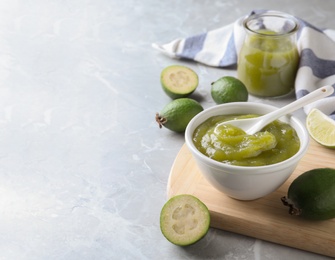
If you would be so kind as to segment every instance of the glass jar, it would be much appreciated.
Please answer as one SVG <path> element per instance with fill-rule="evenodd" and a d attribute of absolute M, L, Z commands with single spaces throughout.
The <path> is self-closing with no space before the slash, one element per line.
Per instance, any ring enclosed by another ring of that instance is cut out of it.
<path fill-rule="evenodd" d="M 267 12 L 267 13 L 251 15 L 243 21 L 243 25 L 246 31 L 245 39 L 238 57 L 238 68 L 237 66 L 238 77 L 246 86 L 250 94 L 262 97 L 276 97 L 285 95 L 291 92 L 294 88 L 295 77 L 298 68 L 299 58 L 296 43 L 296 33 L 299 27 L 298 20 L 292 16 L 278 12 Z"/>

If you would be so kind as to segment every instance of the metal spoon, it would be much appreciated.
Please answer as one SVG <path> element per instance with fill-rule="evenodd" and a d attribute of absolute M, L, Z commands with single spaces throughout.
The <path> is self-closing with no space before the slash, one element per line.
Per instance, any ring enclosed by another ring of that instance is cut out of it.
<path fill-rule="evenodd" d="M 334 92 L 334 87 L 328 85 L 318 89 L 299 99 L 281 108 L 267 114 L 254 118 L 243 119 L 231 120 L 218 124 L 218 126 L 224 124 L 229 124 L 239 128 L 243 130 L 250 135 L 254 134 L 259 131 L 268 124 L 272 122 L 282 116 L 290 113 L 304 106 L 322 98 L 326 97 L 330 95 Z"/>

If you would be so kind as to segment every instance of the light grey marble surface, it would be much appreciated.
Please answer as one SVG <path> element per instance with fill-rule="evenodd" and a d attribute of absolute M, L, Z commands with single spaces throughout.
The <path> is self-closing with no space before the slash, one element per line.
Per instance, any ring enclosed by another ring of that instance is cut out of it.
<path fill-rule="evenodd" d="M 184 141 L 183 135 L 173 133 L 165 129 L 160 130 L 154 120 L 154 114 L 171 100 L 163 93 L 159 83 L 159 75 L 163 68 L 174 63 L 186 64 L 198 72 L 201 83 L 194 96 L 207 108 L 214 105 L 209 92 L 210 83 L 223 75 L 236 75 L 236 71 L 212 68 L 198 64 L 172 60 L 151 48 L 152 42 L 163 43 L 179 37 L 184 37 L 219 27 L 229 23 L 257 8 L 281 10 L 298 16 L 320 27 L 334 28 L 335 0 L 316 1 L 292 0 L 209 1 L 101 0 L 1 0 L 0 5 L 0 259 L 56 259 L 247 259 L 264 260 L 289 259 L 320 260 L 326 257 L 212 228 L 206 237 L 195 245 L 185 248 L 180 248 L 171 244 L 162 236 L 159 226 L 159 216 L 161 208 L 166 201 L 166 187 L 170 169 L 175 158 Z M 264 100 L 279 106 L 292 101 L 294 97 L 283 100 Z M 304 119 L 304 113 L 298 110 L 297 115 Z"/>

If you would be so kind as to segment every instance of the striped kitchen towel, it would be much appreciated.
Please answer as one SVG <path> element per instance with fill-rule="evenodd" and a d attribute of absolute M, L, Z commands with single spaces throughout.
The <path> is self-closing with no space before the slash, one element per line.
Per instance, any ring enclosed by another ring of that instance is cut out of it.
<path fill-rule="evenodd" d="M 297 34 L 297 43 L 300 56 L 300 62 L 295 83 L 295 89 L 296 97 L 300 98 L 314 90 L 325 85 L 332 85 L 335 89 L 335 30 L 329 29 L 320 29 L 301 19 L 297 18 L 300 22 L 300 28 Z M 227 67 L 237 65 L 237 55 L 243 43 L 245 32 L 241 22 L 246 18 L 244 16 L 233 23 L 217 29 L 193 36 L 185 38 L 173 40 L 174 41 L 161 45 L 157 44 L 153 44 L 154 48 L 173 58 L 191 60 L 214 67 Z M 305 113 L 308 113 L 312 108 L 316 107 L 335 120 L 335 93 L 331 96 L 304 107 Z M 255 14 L 269 12 L 274 12 L 269 10 L 255 10 L 250 13 Z"/>

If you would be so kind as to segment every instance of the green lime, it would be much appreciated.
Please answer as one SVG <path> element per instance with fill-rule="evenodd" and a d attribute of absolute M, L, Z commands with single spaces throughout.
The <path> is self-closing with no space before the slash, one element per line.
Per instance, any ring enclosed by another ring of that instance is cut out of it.
<path fill-rule="evenodd" d="M 326 115 L 319 110 L 315 108 L 311 110 L 307 116 L 306 122 L 306 126 L 309 133 L 314 140 L 324 146 L 330 148 L 335 149 L 335 121 L 331 119 Z"/>
<path fill-rule="evenodd" d="M 185 66 L 179 65 L 172 65 L 167 67 L 161 72 L 161 76 L 160 78 L 162 87 L 164 91 L 167 95 L 173 99 L 181 98 L 189 96 L 197 88 L 198 84 L 198 75 L 191 69 Z"/>
<path fill-rule="evenodd" d="M 316 220 L 325 220 L 335 218 L 335 169 L 327 168 L 318 168 L 320 169 L 315 169 L 305 172 L 296 178 L 289 187 L 287 196 L 281 199 L 284 205 L 289 206 L 289 213 L 292 215 L 297 215 L 307 219 Z"/>
<path fill-rule="evenodd" d="M 247 89 L 243 83 L 238 79 L 234 77 L 228 76 L 224 76 L 226 77 L 222 77 L 216 81 L 211 84 L 211 95 L 216 104 L 219 104 L 233 102 L 243 102 L 248 100 L 248 93 Z"/>
<path fill-rule="evenodd" d="M 163 126 L 172 131 L 177 132 L 184 132 L 188 124 L 195 115 L 202 111 L 203 111 L 203 107 L 196 101 L 192 99 L 188 98 L 181 98 L 173 100 L 169 103 L 162 109 L 160 113 L 156 113 L 156 117 L 155 118 L 157 123 L 159 124 L 160 128 Z"/>
<path fill-rule="evenodd" d="M 210 214 L 206 205 L 197 198 L 191 195 L 183 194 L 175 196 L 168 200 L 161 210 L 160 219 L 160 226 L 162 234 L 172 243 L 181 246 L 185 246 L 193 244 L 205 236 L 209 229 L 210 225 Z"/>

